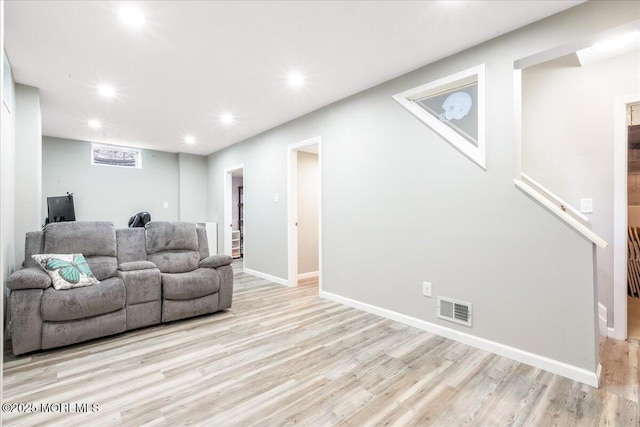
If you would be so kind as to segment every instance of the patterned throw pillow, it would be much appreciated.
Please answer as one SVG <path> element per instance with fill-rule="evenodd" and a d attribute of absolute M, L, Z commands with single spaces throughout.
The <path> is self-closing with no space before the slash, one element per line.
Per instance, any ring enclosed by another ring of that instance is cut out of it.
<path fill-rule="evenodd" d="M 87 286 L 99 283 L 91 271 L 87 262 L 82 254 L 37 254 L 31 256 L 35 261 L 39 263 L 52 279 L 53 285 L 56 290 L 61 290 Z"/>

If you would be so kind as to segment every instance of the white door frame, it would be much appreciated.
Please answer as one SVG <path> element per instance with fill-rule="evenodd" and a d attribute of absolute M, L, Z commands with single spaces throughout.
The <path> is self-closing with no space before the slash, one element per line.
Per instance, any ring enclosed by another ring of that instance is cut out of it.
<path fill-rule="evenodd" d="M 640 102 L 640 93 L 616 98 L 614 105 L 614 225 L 613 270 L 613 312 L 614 328 L 608 328 L 608 336 L 616 339 L 623 340 L 627 338 L 627 229 L 628 220 L 627 215 L 628 211 L 627 200 L 627 173 L 628 169 L 627 160 L 627 106 Z"/>
<path fill-rule="evenodd" d="M 287 162 L 288 166 L 287 191 L 288 209 L 287 213 L 288 235 L 288 286 L 295 287 L 298 283 L 298 240 L 297 217 L 297 153 L 298 149 L 318 144 L 318 192 L 319 196 L 318 205 L 318 260 L 319 290 L 322 294 L 322 223 L 322 150 L 321 137 L 317 136 L 297 143 L 287 145 Z"/>
<path fill-rule="evenodd" d="M 246 179 L 245 168 L 244 162 L 240 164 L 232 167 L 224 169 L 224 222 L 222 226 L 223 239 L 224 243 L 224 254 L 232 256 L 232 232 L 231 234 L 233 217 L 232 210 L 232 191 L 233 187 L 232 180 L 232 173 L 238 170 L 242 170 L 243 180 L 243 186 Z"/>

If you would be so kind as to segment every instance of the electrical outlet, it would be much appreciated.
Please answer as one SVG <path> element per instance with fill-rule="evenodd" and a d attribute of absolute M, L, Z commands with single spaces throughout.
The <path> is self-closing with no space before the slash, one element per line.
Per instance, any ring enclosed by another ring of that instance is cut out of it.
<path fill-rule="evenodd" d="M 279 193 L 275 193 L 274 196 L 274 202 L 278 202 L 279 200 Z"/>
<path fill-rule="evenodd" d="M 423 282 L 422 286 L 422 290 L 423 296 L 430 297 L 432 296 L 432 283 L 430 282 Z"/>
<path fill-rule="evenodd" d="M 164 202 L 164 207 L 165 209 L 169 207 L 169 203 L 168 202 Z"/>

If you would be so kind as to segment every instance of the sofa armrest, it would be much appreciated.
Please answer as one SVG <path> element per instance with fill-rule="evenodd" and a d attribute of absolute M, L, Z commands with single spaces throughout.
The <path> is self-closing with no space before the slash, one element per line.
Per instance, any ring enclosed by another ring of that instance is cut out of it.
<path fill-rule="evenodd" d="M 123 272 L 139 270 L 153 269 L 157 268 L 153 262 L 147 261 L 134 261 L 130 262 L 125 262 L 118 265 L 118 270 Z"/>
<path fill-rule="evenodd" d="M 213 255 L 203 259 L 199 263 L 199 267 L 204 268 L 216 268 L 224 266 L 231 264 L 233 260 L 231 256 L 227 255 Z"/>
<path fill-rule="evenodd" d="M 218 310 L 223 310 L 231 307 L 232 303 L 233 293 L 233 270 L 231 265 L 226 265 L 228 266 L 223 266 L 216 269 L 219 275 L 220 281 L 219 289 L 218 294 Z"/>
<path fill-rule="evenodd" d="M 7 287 L 12 290 L 27 289 L 45 289 L 52 285 L 52 280 L 48 273 L 40 268 L 23 268 L 12 273 L 7 279 Z"/>

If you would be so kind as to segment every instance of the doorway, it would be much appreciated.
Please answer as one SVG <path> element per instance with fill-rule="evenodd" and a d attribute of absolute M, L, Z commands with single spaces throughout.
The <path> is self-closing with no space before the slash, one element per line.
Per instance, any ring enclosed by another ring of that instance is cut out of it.
<path fill-rule="evenodd" d="M 321 137 L 316 137 L 301 142 L 289 145 L 287 149 L 288 165 L 288 285 L 294 287 L 304 283 L 317 281 L 320 293 L 322 290 L 322 264 L 321 175 L 322 168 Z"/>
<path fill-rule="evenodd" d="M 640 220 L 640 172 L 636 166 L 640 157 L 640 141 L 635 141 L 636 136 L 631 132 L 640 128 L 640 94 L 618 98 L 615 105 L 614 162 L 614 322 L 614 328 L 609 328 L 609 336 L 623 340 L 628 338 L 640 340 L 640 298 L 638 298 L 640 289 L 640 272 L 637 268 L 640 263 L 639 242 L 636 238 Z"/>
<path fill-rule="evenodd" d="M 235 266 L 239 264 L 244 268 L 245 252 L 245 220 L 244 215 L 245 211 L 244 207 L 245 195 L 244 191 L 245 187 L 245 169 L 244 164 L 241 164 L 224 170 L 224 221 L 223 226 L 224 254 L 229 255 L 233 258 Z"/>

